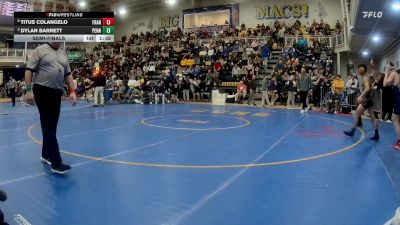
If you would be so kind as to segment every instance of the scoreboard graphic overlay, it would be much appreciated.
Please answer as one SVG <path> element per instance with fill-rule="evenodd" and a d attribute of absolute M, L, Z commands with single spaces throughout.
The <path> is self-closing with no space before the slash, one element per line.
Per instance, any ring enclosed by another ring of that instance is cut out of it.
<path fill-rule="evenodd" d="M 14 12 L 14 41 L 17 42 L 114 42 L 114 12 L 74 12 L 70 13 L 44 12 Z"/>

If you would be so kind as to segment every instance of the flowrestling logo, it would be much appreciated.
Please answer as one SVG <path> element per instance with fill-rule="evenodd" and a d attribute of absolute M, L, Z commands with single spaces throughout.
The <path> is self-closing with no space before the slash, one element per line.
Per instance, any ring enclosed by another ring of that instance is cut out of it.
<path fill-rule="evenodd" d="M 383 12 L 381 11 L 363 11 L 362 14 L 363 12 L 363 16 L 364 20 L 366 18 L 382 18 L 383 14 Z"/>

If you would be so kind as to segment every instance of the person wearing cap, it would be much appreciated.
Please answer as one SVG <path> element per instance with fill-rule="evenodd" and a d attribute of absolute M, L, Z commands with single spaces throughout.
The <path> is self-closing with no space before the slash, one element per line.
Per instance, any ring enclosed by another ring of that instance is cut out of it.
<path fill-rule="evenodd" d="M 28 104 L 33 105 L 36 103 L 40 116 L 40 120 L 43 137 L 42 152 L 41 162 L 51 165 L 51 172 L 58 174 L 65 174 L 72 168 L 68 165 L 63 164 L 56 135 L 61 105 L 61 101 L 65 79 L 68 84 L 71 99 L 73 107 L 76 103 L 77 99 L 70 67 L 68 62 L 66 53 L 61 48 L 61 43 L 52 42 L 38 46 L 33 52 L 27 63 L 25 74 L 26 90 L 26 94 L 25 99 Z"/>

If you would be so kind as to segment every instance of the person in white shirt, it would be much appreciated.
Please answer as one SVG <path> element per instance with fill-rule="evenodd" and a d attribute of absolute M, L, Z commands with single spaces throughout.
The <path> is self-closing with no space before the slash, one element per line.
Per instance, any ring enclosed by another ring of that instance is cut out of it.
<path fill-rule="evenodd" d="M 241 69 L 238 64 L 235 64 L 235 65 L 232 70 L 232 75 L 235 79 L 236 80 L 241 74 Z"/>
<path fill-rule="evenodd" d="M 137 77 L 135 77 L 134 80 L 134 84 L 133 84 L 135 89 L 139 89 L 139 88 L 141 84 L 141 82 L 139 78 Z"/>
<path fill-rule="evenodd" d="M 213 60 L 214 56 L 214 50 L 215 49 L 211 48 L 208 50 L 208 60 Z"/>
<path fill-rule="evenodd" d="M 150 66 L 149 66 L 147 62 L 143 67 L 143 71 L 144 75 L 147 75 L 149 71 Z"/>
<path fill-rule="evenodd" d="M 348 80 L 346 84 L 346 87 L 348 95 L 348 100 L 347 100 L 349 104 L 353 104 L 356 105 L 356 98 L 359 91 L 359 85 L 358 87 L 359 80 L 358 82 L 357 76 L 358 75 L 354 74 L 350 77 L 352 78 Z"/>
<path fill-rule="evenodd" d="M 250 55 L 254 54 L 254 49 L 250 46 L 249 45 L 246 49 L 246 52 L 247 56 L 252 56 Z"/>
<path fill-rule="evenodd" d="M 136 82 L 133 76 L 132 75 L 128 81 L 128 85 L 129 89 L 132 89 L 132 91 L 135 87 Z"/>
<path fill-rule="evenodd" d="M 156 70 L 156 63 L 154 62 L 150 62 L 150 65 L 148 67 L 148 71 L 149 75 L 154 75 L 154 74 Z"/>
<path fill-rule="evenodd" d="M 250 62 L 249 62 L 246 67 L 247 73 L 247 74 L 251 74 L 249 73 L 254 72 L 253 69 L 254 71 L 254 67 L 252 63 Z"/>
<path fill-rule="evenodd" d="M 278 37 L 280 46 L 284 46 L 284 37 L 286 29 L 284 26 L 278 31 Z"/>
<path fill-rule="evenodd" d="M 253 49 L 258 47 L 259 45 L 258 41 L 256 40 L 254 40 L 251 45 L 251 46 Z"/>
<path fill-rule="evenodd" d="M 246 76 L 247 76 L 248 72 L 246 68 L 246 65 L 243 65 L 241 69 L 241 75 Z"/>
<path fill-rule="evenodd" d="M 358 80 L 356 75 L 352 75 L 351 79 L 349 79 L 346 85 L 346 88 L 349 88 L 353 89 L 353 90 L 358 88 Z"/>
<path fill-rule="evenodd" d="M 200 51 L 199 54 L 200 58 L 203 59 L 207 56 L 207 51 L 204 49 Z"/>
<path fill-rule="evenodd" d="M 221 44 L 218 48 L 218 50 L 221 54 L 223 51 L 223 46 Z"/>

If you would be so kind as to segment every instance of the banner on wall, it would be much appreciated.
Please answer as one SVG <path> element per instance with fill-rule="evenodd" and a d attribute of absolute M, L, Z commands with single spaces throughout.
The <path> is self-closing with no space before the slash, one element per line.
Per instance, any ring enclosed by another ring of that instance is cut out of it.
<path fill-rule="evenodd" d="M 159 27 L 162 28 L 175 28 L 179 26 L 180 22 L 180 16 L 178 15 L 174 15 L 176 16 L 168 16 L 160 17 L 159 20 Z"/>
<path fill-rule="evenodd" d="M 259 5 L 255 6 L 256 13 L 256 17 L 258 20 L 273 19 L 286 19 L 293 18 L 297 19 L 302 18 L 309 18 L 309 5 L 305 3 L 303 4 L 296 4 L 274 5 Z"/>
<path fill-rule="evenodd" d="M 186 30 L 188 29 L 193 30 L 199 29 L 203 30 L 204 28 L 213 27 L 235 27 L 239 25 L 239 4 L 233 4 L 210 6 L 211 7 L 188 9 L 183 11 L 182 23 L 182 27 Z"/>

